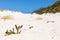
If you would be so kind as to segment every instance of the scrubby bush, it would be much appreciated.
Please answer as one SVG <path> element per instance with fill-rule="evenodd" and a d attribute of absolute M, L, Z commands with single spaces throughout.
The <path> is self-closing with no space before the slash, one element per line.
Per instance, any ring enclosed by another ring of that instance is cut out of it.
<path fill-rule="evenodd" d="M 6 30 L 5 34 L 6 32 L 6 35 L 16 34 L 20 34 L 22 30 L 20 29 L 24 26 L 23 25 L 19 26 L 15 25 L 16 32 L 14 32 L 14 28 L 11 30 Z M 20 30 L 20 31 L 19 32 L 19 30 Z"/>
<path fill-rule="evenodd" d="M 1 18 L 1 19 L 5 20 L 9 19 L 13 19 L 14 18 L 10 15 L 6 15 Z"/>

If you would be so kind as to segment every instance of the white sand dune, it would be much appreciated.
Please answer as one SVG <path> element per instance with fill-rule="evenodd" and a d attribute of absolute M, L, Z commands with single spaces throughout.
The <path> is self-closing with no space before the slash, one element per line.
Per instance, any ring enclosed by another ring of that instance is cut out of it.
<path fill-rule="evenodd" d="M 60 40 L 60 13 L 52 14 L 53 13 L 48 14 L 50 13 L 47 14 L 44 14 L 40 15 L 33 13 L 35 14 L 24 14 L 20 12 L 8 11 L 2 11 L 4 12 L 0 12 L 0 40 Z M 5 37 L 5 32 L 7 29 L 11 29 L 14 28 L 15 24 L 19 25 L 23 25 L 22 31 L 21 34 L 14 34 L 6 36 Z M 1 17 L 8 16 L 6 15 L 11 16 L 12 19 L 4 19 Z M 30 26 L 33 26 L 33 28 L 29 29 Z"/>

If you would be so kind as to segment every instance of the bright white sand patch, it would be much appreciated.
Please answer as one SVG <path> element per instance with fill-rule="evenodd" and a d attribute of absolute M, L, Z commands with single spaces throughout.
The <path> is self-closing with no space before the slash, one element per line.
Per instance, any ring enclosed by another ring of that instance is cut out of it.
<path fill-rule="evenodd" d="M 19 12 L 15 12 L 8 11 L 4 12 L 0 12 L 0 40 L 60 40 L 60 13 L 52 14 L 44 14 L 40 15 L 34 14 L 24 14 Z M 23 25 L 22 31 L 21 34 L 15 34 L 7 36 L 5 36 L 5 31 L 8 29 L 16 28 L 14 27 L 16 23 L 18 25 Z M 10 20 L 5 19 L 7 20 L 1 19 L 4 15 L 5 16 L 6 15 L 10 15 L 14 18 L 12 19 L 8 19 Z M 29 27 L 30 27 L 33 26 L 33 28 L 29 29 Z M 42 20 L 36 18 L 40 18 L 38 17 L 42 18 Z"/>

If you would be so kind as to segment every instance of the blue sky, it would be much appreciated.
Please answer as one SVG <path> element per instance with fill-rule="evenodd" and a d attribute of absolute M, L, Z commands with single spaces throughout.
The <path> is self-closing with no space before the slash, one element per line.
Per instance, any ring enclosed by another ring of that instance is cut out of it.
<path fill-rule="evenodd" d="M 0 10 L 12 10 L 24 12 L 31 12 L 40 8 L 46 7 L 53 4 L 53 3 L 57 1 L 58 0 L 0 0 Z"/>

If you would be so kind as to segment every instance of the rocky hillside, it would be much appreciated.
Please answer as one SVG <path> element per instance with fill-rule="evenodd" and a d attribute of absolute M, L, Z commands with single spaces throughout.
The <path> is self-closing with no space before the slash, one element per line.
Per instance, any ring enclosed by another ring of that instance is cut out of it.
<path fill-rule="evenodd" d="M 33 12 L 39 14 L 48 13 L 55 13 L 60 12 L 60 1 L 55 2 L 53 5 L 52 5 L 45 8 L 43 8 L 35 11 Z"/>

